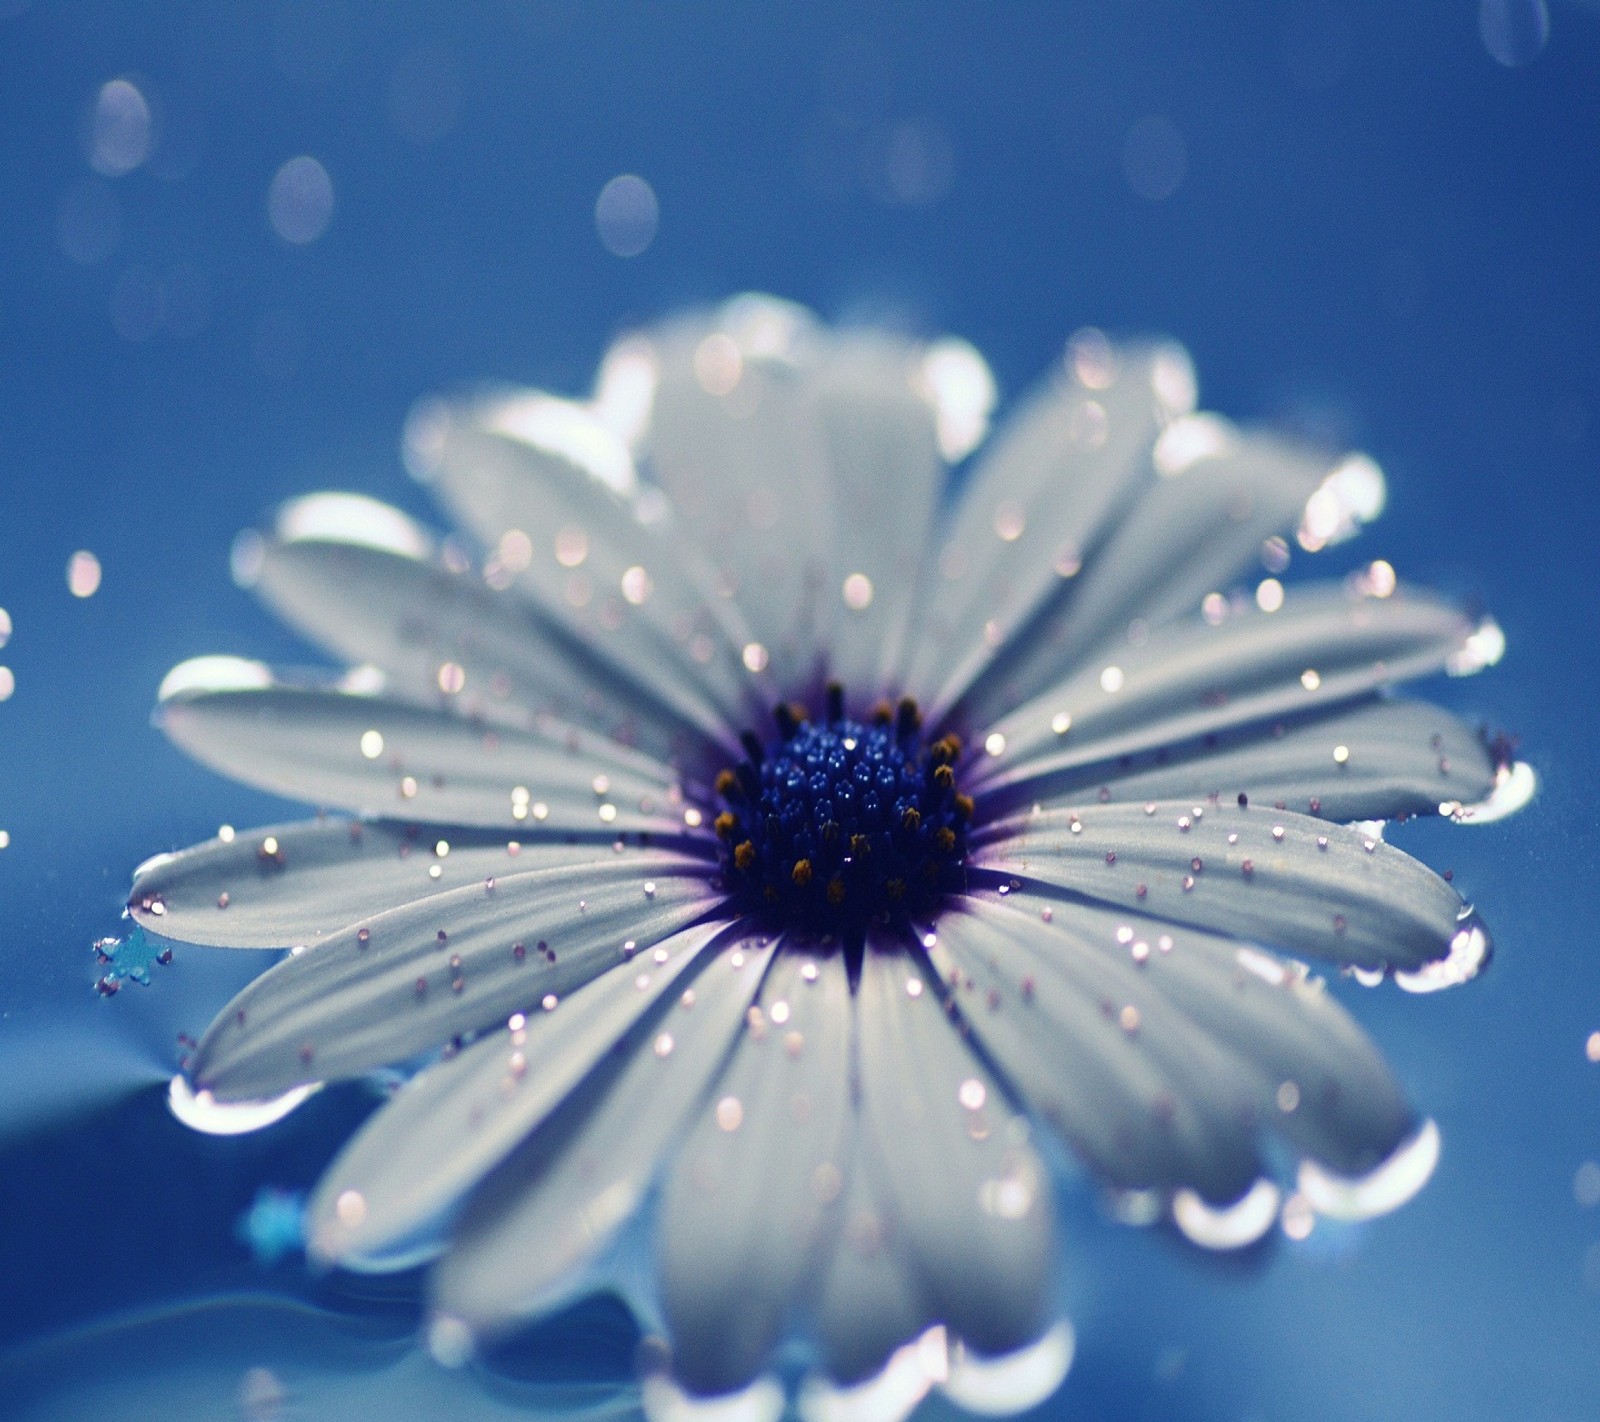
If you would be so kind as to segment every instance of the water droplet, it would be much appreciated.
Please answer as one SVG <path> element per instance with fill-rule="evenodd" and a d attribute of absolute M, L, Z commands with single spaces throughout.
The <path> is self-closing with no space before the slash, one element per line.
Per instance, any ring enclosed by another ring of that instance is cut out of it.
<path fill-rule="evenodd" d="M 874 597 L 874 588 L 872 582 L 865 574 L 857 572 L 845 577 L 842 587 L 842 596 L 847 607 L 853 611 L 862 611 L 869 607 Z"/>

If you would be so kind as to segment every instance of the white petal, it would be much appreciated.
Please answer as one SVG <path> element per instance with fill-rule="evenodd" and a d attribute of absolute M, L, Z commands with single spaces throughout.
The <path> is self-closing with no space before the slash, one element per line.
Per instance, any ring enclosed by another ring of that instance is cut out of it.
<path fill-rule="evenodd" d="M 1236 1058 L 1254 1080 L 1257 1126 L 1279 1132 L 1302 1152 L 1345 1173 L 1360 1173 L 1385 1158 L 1415 1126 L 1415 1117 L 1381 1055 L 1320 980 L 1310 977 L 1302 967 L 1232 939 L 1115 911 L 1069 905 L 1034 894 L 1012 892 L 1007 901 L 1014 907 L 1039 912 L 1046 908 L 1073 924 L 1093 924 L 1084 943 L 1143 981 Z M 1122 943 L 1124 925 L 1135 935 Z"/>
<path fill-rule="evenodd" d="M 1440 1134 L 1434 1121 L 1428 1120 L 1386 1160 L 1360 1178 L 1340 1177 L 1308 1161 L 1302 1163 L 1298 1181 L 1300 1192 L 1317 1212 L 1341 1220 L 1365 1220 L 1397 1209 L 1414 1196 L 1431 1177 L 1440 1153 Z"/>
<path fill-rule="evenodd" d="M 1046 771 L 995 796 L 1062 808 L 1094 799 L 1144 804 L 1151 800 L 1189 798 L 1198 803 L 1235 802 L 1241 793 L 1254 805 L 1282 807 L 1341 822 L 1454 812 L 1456 795 L 1472 802 L 1495 782 L 1492 760 L 1479 734 L 1446 712 L 1424 703 L 1373 698 L 1309 719 L 1257 724 L 1206 736 L 1168 753 L 1164 746 L 1152 752 Z"/>
<path fill-rule="evenodd" d="M 730 304 L 710 318 L 681 319 L 654 335 L 660 373 L 647 440 L 651 468 L 715 570 L 719 585 L 736 600 L 779 685 L 791 690 L 816 669 L 838 581 L 831 543 L 833 524 L 826 449 L 804 391 L 805 376 L 825 338 L 817 336 L 808 313 L 768 298 L 749 297 Z"/>
<path fill-rule="evenodd" d="M 1038 913 L 985 898 L 943 915 L 931 953 L 973 1031 L 1033 1105 L 1101 1176 L 1126 1187 L 1192 1185 L 1214 1201 L 1236 1199 L 1259 1174 L 1252 1110 L 1256 1093 L 1249 1075 L 1223 1045 L 1209 1038 L 1134 970 L 1131 961 L 1095 951 L 1091 944 L 1104 925 L 1072 904 L 1056 904 L 1049 924 Z M 1103 928 L 1108 947 L 1115 942 L 1113 929 Z"/>
<path fill-rule="evenodd" d="M 444 825 L 605 833 L 636 831 L 671 833 L 682 829 L 676 775 L 659 762 L 568 723 L 546 720 L 526 727 L 480 720 L 376 696 L 278 683 L 271 686 L 180 693 L 160 703 L 156 720 L 171 739 L 195 758 L 250 785 L 323 805 Z"/>
<path fill-rule="evenodd" d="M 1239 611 L 1213 626 L 1198 617 L 1151 636 L 1142 645 L 1117 647 L 989 727 L 1002 738 L 1003 755 L 986 757 L 975 767 L 974 790 L 987 791 L 1097 770 L 1103 779 L 1115 778 L 1121 758 L 1158 752 L 1181 755 L 1208 748 L 1205 739 L 1232 728 L 1266 728 L 1276 721 L 1316 717 L 1398 681 L 1439 671 L 1471 632 L 1470 621 L 1448 604 L 1424 594 L 1377 599 L 1352 599 L 1341 586 L 1300 589 L 1280 612 Z"/>
<path fill-rule="evenodd" d="M 705 319 L 677 322 L 659 335 L 661 374 L 649 436 L 653 468 L 745 614 L 781 688 L 792 691 L 814 678 L 820 666 L 865 700 L 888 690 L 884 675 L 905 637 L 917 568 L 945 479 L 937 432 L 938 393 L 928 385 L 925 349 L 877 334 L 818 335 L 795 307 L 747 296 Z"/>
<path fill-rule="evenodd" d="M 1115 379 L 1086 387 L 1067 367 L 1026 398 L 978 461 L 939 540 L 937 569 L 929 569 L 924 588 L 925 610 L 906 666 L 905 685 L 940 711 L 962 696 L 993 659 L 998 647 L 1057 597 L 1137 494 L 1154 480 L 1148 452 L 1167 412 L 1154 385 L 1163 350 L 1130 349 L 1117 355 Z"/>
<path fill-rule="evenodd" d="M 739 653 L 749 639 L 731 606 L 713 595 L 711 579 L 684 538 L 661 491 L 639 485 L 628 451 L 591 409 L 536 391 L 523 391 L 431 407 L 426 475 L 441 499 L 493 552 L 486 574 L 495 583 L 532 600 L 544 618 L 563 628 L 621 678 L 634 680 L 713 740 L 749 715 L 752 684 Z"/>
<path fill-rule="evenodd" d="M 946 476 L 938 450 L 933 406 L 917 389 L 923 352 L 907 344 L 862 335 L 841 338 L 808 380 L 806 394 L 821 432 L 832 487 L 831 506 L 835 516 L 832 549 L 837 586 L 824 589 L 832 604 L 826 651 L 829 675 L 864 698 L 887 693 L 886 672 L 900 660 L 910 621 L 917 576 Z"/>
<path fill-rule="evenodd" d="M 896 1367 L 896 1355 L 934 1321 L 935 1313 L 918 1276 L 909 1241 L 894 1225 L 894 1207 L 882 1171 L 868 1162 L 863 1128 L 858 1115 L 853 1130 L 839 1233 L 823 1274 L 815 1313 L 828 1376 L 802 1396 L 802 1410 L 823 1414 L 842 1409 L 848 1413 L 858 1398 L 864 1398 L 869 1409 L 886 1388 L 897 1394 L 904 1385 L 904 1370 Z"/>
<path fill-rule="evenodd" d="M 1263 540 L 1292 526 L 1326 463 L 1263 435 L 1252 435 L 1229 450 L 1196 462 L 1178 477 L 1158 480 L 1084 563 L 1083 571 L 1044 616 L 1033 618 L 1023 635 L 1003 645 L 983 683 L 974 686 L 964 702 L 968 715 L 982 720 L 1057 681 L 1063 668 L 1120 647 L 1134 624 L 1152 628 L 1199 608 L 1207 593 L 1226 588 L 1259 557 Z"/>
<path fill-rule="evenodd" d="M 343 660 L 380 667 L 392 691 L 429 704 L 447 696 L 460 709 L 512 707 L 579 720 L 664 757 L 707 736 L 702 722 L 688 718 L 631 665 L 597 656 L 590 644 L 522 598 L 490 587 L 472 572 L 437 560 L 367 543 L 288 534 L 305 499 L 284 507 L 273 536 L 256 535 L 255 590 L 286 620 Z"/>
<path fill-rule="evenodd" d="M 701 916 L 717 904 L 721 896 L 705 881 L 705 865 L 660 852 L 636 850 L 589 864 L 503 875 L 490 891 L 481 882 L 396 908 L 328 936 L 320 944 L 279 962 L 238 994 L 207 1030 L 188 1069 L 194 1083 L 220 1100 L 267 1098 L 304 1081 L 344 1078 L 408 1058 L 564 995 Z"/>
<path fill-rule="evenodd" d="M 672 1050 L 662 1053 L 645 1040 L 540 1129 L 491 1175 L 471 1201 L 433 1280 L 435 1305 L 479 1333 L 501 1330 L 545 1308 L 570 1280 L 570 1273 L 593 1256 L 634 1212 L 663 1158 L 718 1071 L 771 958 L 774 944 L 746 940 L 718 956 L 695 980 L 693 1005 L 674 1008 L 662 1022 L 673 1038 Z"/>
<path fill-rule="evenodd" d="M 852 1012 L 845 964 L 837 950 L 819 961 L 799 943 L 785 943 L 762 988 L 761 999 L 711 1097 L 700 1106 L 667 1181 L 658 1229 L 661 1280 L 676 1377 L 694 1393 L 720 1393 L 742 1386 L 760 1373 L 815 1269 L 820 1238 L 837 1233 L 844 1179 Z M 739 1121 L 730 1130 L 731 1102 L 739 1102 Z"/>
<path fill-rule="evenodd" d="M 437 1249 L 439 1227 L 447 1212 L 554 1111 L 609 1055 L 626 1043 L 631 1050 L 668 1030 L 664 1008 L 691 982 L 698 955 L 724 929 L 715 924 L 694 926 L 643 950 L 561 1001 L 554 1012 L 536 1008 L 414 1077 L 348 1144 L 324 1174 L 307 1210 L 307 1236 L 312 1253 L 328 1262 L 356 1268 L 393 1268 L 414 1243 Z"/>
<path fill-rule="evenodd" d="M 917 960 L 869 942 L 858 987 L 862 1163 L 881 1180 L 881 1200 L 891 1213 L 885 1227 L 902 1237 L 932 1319 L 984 1353 L 1005 1353 L 1033 1340 L 1044 1330 L 1053 1261 L 1052 1210 L 1047 1172 L 1029 1144 L 1027 1126 L 946 1017 L 931 981 L 914 992 L 908 984 L 925 976 Z"/>
<path fill-rule="evenodd" d="M 391 909 L 475 884 L 491 892 L 505 874 L 589 863 L 612 851 L 609 842 L 555 842 L 538 830 L 524 839 L 464 828 L 422 830 L 416 825 L 335 819 L 320 819 L 238 832 L 148 862 L 137 870 L 128 903 L 130 911 L 147 930 L 167 939 L 224 947 L 277 948 L 316 944 L 332 933 L 361 924 Z M 164 908 L 158 917 L 151 912 L 156 901 Z"/>
<path fill-rule="evenodd" d="M 974 866 L 1027 877 L 1110 905 L 1361 968 L 1410 971 L 1447 955 L 1465 909 L 1458 895 L 1426 866 L 1364 831 L 1269 808 L 1167 801 L 1145 806 L 1111 804 L 1048 812 L 1010 822 L 971 856 Z"/>

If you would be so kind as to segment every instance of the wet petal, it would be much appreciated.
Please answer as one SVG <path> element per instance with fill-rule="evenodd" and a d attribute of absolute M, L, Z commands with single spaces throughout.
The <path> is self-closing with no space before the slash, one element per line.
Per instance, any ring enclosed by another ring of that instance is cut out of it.
<path fill-rule="evenodd" d="M 1043 690 L 1058 678 L 1064 660 L 1091 657 L 1119 641 L 1136 622 L 1153 629 L 1182 614 L 1198 609 L 1207 594 L 1227 587 L 1259 558 L 1264 539 L 1292 528 L 1326 469 L 1326 461 L 1262 435 L 1249 435 L 1231 447 L 1199 458 L 1180 474 L 1159 480 L 1085 562 L 1083 571 L 1052 614 L 1029 624 L 1026 636 L 1012 639 L 983 683 L 974 687 L 963 703 L 967 714 L 980 720 Z"/>
<path fill-rule="evenodd" d="M 1048 1175 L 1029 1143 L 1027 1126 L 945 1016 L 936 991 L 916 959 L 869 944 L 857 989 L 862 1133 L 857 1164 L 877 1176 L 887 1231 L 902 1240 L 930 1320 L 939 1322 L 983 1353 L 1005 1353 L 1035 1339 L 1045 1329 L 1053 1256 L 1052 1213 Z"/>
<path fill-rule="evenodd" d="M 520 1013 L 455 1056 L 419 1072 L 351 1141 L 324 1174 L 307 1210 L 307 1236 L 314 1254 L 325 1261 L 358 1268 L 398 1268 L 414 1245 L 432 1252 L 440 1245 L 439 1228 L 448 1211 L 555 1110 L 618 1045 L 642 1039 L 664 1014 L 663 1007 L 691 984 L 700 954 L 724 927 L 713 924 L 693 926 L 634 956 L 562 1000 L 556 1010 Z"/>
<path fill-rule="evenodd" d="M 752 684 L 740 652 L 749 639 L 730 604 L 712 595 L 709 576 L 684 538 L 667 499 L 639 482 L 628 450 L 591 408 L 537 391 L 520 391 L 454 403 L 431 401 L 414 413 L 408 429 L 410 464 L 493 553 L 485 573 L 493 583 L 532 601 L 544 618 L 563 628 L 622 680 L 633 682 L 714 740 L 748 717 Z"/>
<path fill-rule="evenodd" d="M 606 1244 L 636 1209 L 660 1163 L 723 1063 L 773 954 L 773 942 L 736 941 L 695 979 L 693 1003 L 676 1006 L 660 1024 L 672 1036 L 671 1050 L 659 1051 L 657 1039 L 634 1035 L 609 1071 L 592 1075 L 588 1086 L 497 1169 L 470 1203 L 433 1280 L 435 1307 L 481 1333 L 505 1329 L 550 1304 L 573 1272 Z"/>
<path fill-rule="evenodd" d="M 320 819 L 234 832 L 176 853 L 159 855 L 138 867 L 129 899 L 129 910 L 145 928 L 165 938 L 220 947 L 277 948 L 317 944 L 327 936 L 403 905 L 476 884 L 491 892 L 504 874 L 593 862 L 614 844 L 610 836 L 577 843 L 556 842 L 537 830 L 523 838 L 459 827 L 427 830 L 395 822 Z M 679 841 L 674 850 L 693 853 L 692 841 Z"/>
<path fill-rule="evenodd" d="M 1434 871 L 1363 830 L 1274 809 L 1166 801 L 1143 806 L 1115 804 L 1043 812 L 1001 825 L 972 857 L 972 866 L 1027 878 L 1106 904 L 1366 970 L 1411 971 L 1448 955 L 1467 914 L 1459 896 Z"/>
<path fill-rule="evenodd" d="M 1165 419 L 1186 409 L 1194 394 L 1185 354 L 1175 346 L 1098 350 L 1077 361 L 1071 348 L 1064 368 L 1024 399 L 977 461 L 938 546 L 938 568 L 928 570 L 924 594 L 928 604 L 906 666 L 906 685 L 942 711 L 965 694 L 995 658 L 996 652 L 1044 608 L 1059 603 L 1087 557 L 1155 477 L 1148 453 Z"/>
<path fill-rule="evenodd" d="M 1098 936 L 1113 944 L 1115 928 L 1105 927 L 1094 912 L 1069 903 L 1053 905 L 1048 923 L 1034 904 L 1023 910 L 985 895 L 944 916 L 930 952 L 978 1040 L 989 1049 L 1028 1101 L 1101 1177 L 1126 1187 L 1191 1185 L 1213 1201 L 1236 1200 L 1258 1176 L 1250 1075 L 1226 1048 L 1202 1032 L 1131 967 L 1092 946 Z"/>
<path fill-rule="evenodd" d="M 1034 991 L 1019 1003 L 1013 992 L 992 1013 L 974 1012 L 974 1027 L 983 1041 L 1009 1036 L 1024 1045 L 1030 1033 L 1005 1021 L 1043 1007 L 1040 985 L 1052 978 L 1074 978 L 1096 997 L 1102 1026 L 1080 1023 L 1085 1042 L 1097 1041 L 1112 1062 L 1150 1054 L 1168 1078 L 1172 1107 L 1153 1144 L 1175 1146 L 1188 1100 L 1199 1095 L 1224 1103 L 1223 1123 L 1279 1133 L 1306 1155 L 1343 1174 L 1364 1172 L 1389 1156 L 1416 1126 L 1414 1115 L 1377 1050 L 1330 994 L 1302 967 L 1235 939 L 1025 889 L 1002 897 L 985 890 L 975 913 L 1006 941 L 989 955 L 1014 981 L 1026 971 L 1034 975 Z M 1205 1181 L 1216 1178 L 1215 1162 L 1140 1179 L 1111 1174 L 1125 1184 L 1187 1185 L 1225 1201 L 1251 1182 L 1243 1159 L 1232 1170 L 1234 1190 L 1204 1191 Z M 1017 1079 L 1033 1102 L 1051 1116 L 1050 1102 L 1067 1095 L 1087 1078 L 1025 1059 L 1019 1065 L 1037 1080 Z M 981 942 L 971 925 L 939 937 L 959 957 L 963 936 Z M 1121 1118 L 1149 1133 L 1149 1115 L 1133 1111 Z M 1048 1060 L 1065 1046 L 1058 1035 L 1042 1054 Z M 1015 1054 L 994 1047 L 1010 1071 Z M 1082 1128 L 1067 1133 L 1075 1142 L 1083 1137 Z"/>
<path fill-rule="evenodd" d="M 947 474 L 937 447 L 934 406 L 919 389 L 924 351 L 905 343 L 864 335 L 842 338 L 808 380 L 806 394 L 820 430 L 832 488 L 834 585 L 825 590 L 833 602 L 827 646 L 828 674 L 866 696 L 888 692 L 884 671 L 898 660 L 907 637 L 917 573 Z"/>
<path fill-rule="evenodd" d="M 831 541 L 833 522 L 826 449 L 805 393 L 805 377 L 826 341 L 803 308 L 765 297 L 745 297 L 729 303 L 711 317 L 685 318 L 653 335 L 658 380 L 647 438 L 651 469 L 714 567 L 719 587 L 736 600 L 777 683 L 790 692 L 817 666 L 838 585 Z"/>
<path fill-rule="evenodd" d="M 492 890 L 480 882 L 400 907 L 329 935 L 319 945 L 280 961 L 236 996 L 207 1030 L 189 1068 L 193 1081 L 220 1100 L 268 1098 L 304 1081 L 345 1078 L 407 1058 L 465 1034 L 504 1022 L 513 1012 L 537 1010 L 700 917 L 717 904 L 721 895 L 706 881 L 704 864 L 664 852 L 634 850 L 587 864 L 498 875 Z"/>
<path fill-rule="evenodd" d="M 661 1279 L 676 1376 L 692 1393 L 725 1393 L 759 1375 L 816 1268 L 820 1240 L 836 1232 L 850 1103 L 849 1086 L 852 1007 L 845 965 L 837 951 L 819 961 L 798 944 L 785 944 L 763 986 L 760 1001 L 711 1097 L 700 1107 L 668 1178 L 658 1227 Z"/>
<path fill-rule="evenodd" d="M 1241 793 L 1254 805 L 1290 808 L 1335 821 L 1374 820 L 1454 812 L 1457 804 L 1474 805 L 1493 792 L 1497 773 L 1482 737 L 1446 712 L 1424 703 L 1375 699 L 1308 720 L 1249 727 L 1208 737 L 1175 755 L 1159 751 L 1108 767 L 1102 763 L 1048 773 L 1026 784 L 1027 798 L 1052 809 L 1095 799 L 1137 803 L 1188 796 L 1203 803 L 1235 802 Z"/>
<path fill-rule="evenodd" d="M 867 1163 L 863 1128 L 857 1114 L 849 1146 L 840 1227 L 822 1277 L 816 1308 L 816 1322 L 829 1378 L 848 1386 L 872 1382 L 899 1348 L 928 1327 L 932 1313 L 910 1254 L 910 1241 L 892 1227 L 893 1208 L 881 1170 Z"/>
<path fill-rule="evenodd" d="M 627 665 L 596 656 L 589 643 L 524 599 L 490 587 L 472 571 L 420 553 L 317 536 L 300 528 L 304 506 L 335 496 L 313 495 L 285 506 L 272 533 L 244 535 L 246 579 L 282 617 L 340 659 L 381 668 L 391 692 L 427 704 L 447 700 L 466 712 L 505 705 L 580 720 L 663 758 L 706 739 L 704 724 L 658 696 L 652 682 Z"/>
<path fill-rule="evenodd" d="M 1026 782 L 1102 766 L 1101 778 L 1110 779 L 1122 758 L 1156 753 L 1181 754 L 1206 747 L 1205 738 L 1227 730 L 1318 716 L 1400 681 L 1443 670 L 1473 632 L 1473 623 L 1449 604 L 1424 594 L 1361 600 L 1340 587 L 1300 588 L 1280 612 L 1240 611 L 1212 626 L 1199 617 L 1107 654 L 996 722 L 986 733 L 990 752 L 974 768 L 973 788 L 990 793 Z"/>
<path fill-rule="evenodd" d="M 821 334 L 805 311 L 770 298 L 743 297 L 711 316 L 674 323 L 658 334 L 659 382 L 648 440 L 653 469 L 717 569 L 717 581 L 741 606 L 782 691 L 800 690 L 822 669 L 866 697 L 883 693 L 887 664 L 904 641 L 918 565 L 945 479 L 937 428 L 941 400 L 928 368 L 939 352 L 875 333 Z"/>
<path fill-rule="evenodd" d="M 550 719 L 527 727 L 467 718 L 378 696 L 290 684 L 244 685 L 235 683 L 166 692 L 156 714 L 159 726 L 187 753 L 238 780 L 283 795 L 352 811 L 403 816 L 430 824 L 595 832 L 647 831 L 666 834 L 681 830 L 676 776 L 665 767 L 608 739 Z"/>

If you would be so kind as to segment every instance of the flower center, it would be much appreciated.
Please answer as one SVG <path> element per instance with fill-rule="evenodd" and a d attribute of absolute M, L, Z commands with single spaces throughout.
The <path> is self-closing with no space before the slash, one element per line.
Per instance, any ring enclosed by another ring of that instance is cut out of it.
<path fill-rule="evenodd" d="M 960 742 L 954 735 L 923 745 L 920 716 L 913 700 L 881 705 L 865 725 L 844 716 L 842 689 L 830 685 L 822 722 L 812 722 L 802 706 L 777 707 L 778 738 L 766 747 L 751 733 L 743 737 L 749 759 L 717 776 L 716 789 L 726 808 L 715 820 L 726 886 L 742 908 L 784 925 L 795 925 L 856 943 L 871 923 L 898 924 L 935 909 L 946 894 L 960 891 L 973 803 L 956 789 Z"/>

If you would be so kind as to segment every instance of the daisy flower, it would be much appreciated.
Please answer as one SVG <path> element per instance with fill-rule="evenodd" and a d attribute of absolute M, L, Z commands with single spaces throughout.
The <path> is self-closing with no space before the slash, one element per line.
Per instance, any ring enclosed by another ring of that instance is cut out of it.
<path fill-rule="evenodd" d="M 247 783 L 345 813 L 220 838 L 140 867 L 128 909 L 159 940 L 287 952 L 220 1012 L 171 1088 L 177 1113 L 205 1130 L 238 1131 L 275 1120 L 320 1084 L 399 1066 L 410 1076 L 330 1165 L 307 1211 L 312 1258 L 355 1271 L 429 1262 L 434 1353 L 454 1359 L 601 1279 L 620 1287 L 663 1340 L 645 1402 L 658 1416 L 731 1395 L 754 1417 L 782 1405 L 771 1370 L 790 1343 L 810 1362 L 801 1402 L 813 1417 L 890 1416 L 936 1385 L 963 1405 L 1000 1410 L 1033 1402 L 1061 1379 L 1072 1347 L 1054 1292 L 1052 1183 L 1077 1161 L 1127 1219 L 1165 1220 L 1200 1245 L 1241 1247 L 1275 1225 L 1391 1209 L 1425 1180 L 1438 1148 L 1371 1044 L 1303 960 L 1421 991 L 1469 979 L 1489 955 L 1487 934 L 1448 882 L 1382 839 L 1382 822 L 1422 814 L 1485 819 L 1527 797 L 1529 774 L 1444 710 L 1390 694 L 1395 683 L 1496 661 L 1500 632 L 1373 563 L 1345 582 L 1284 587 L 1291 540 L 1310 552 L 1346 537 L 1382 506 L 1382 474 L 1361 455 L 1338 462 L 1195 409 L 1195 380 L 1181 349 L 1083 334 L 985 445 L 994 381 L 969 344 L 827 329 L 794 305 L 752 296 L 614 345 L 588 402 L 515 389 L 422 404 L 407 425 L 406 462 L 466 532 L 439 540 L 398 510 L 352 494 L 312 494 L 236 544 L 235 576 L 350 671 L 337 679 L 211 656 L 175 668 L 162 687 L 158 723 L 189 754 Z"/>

